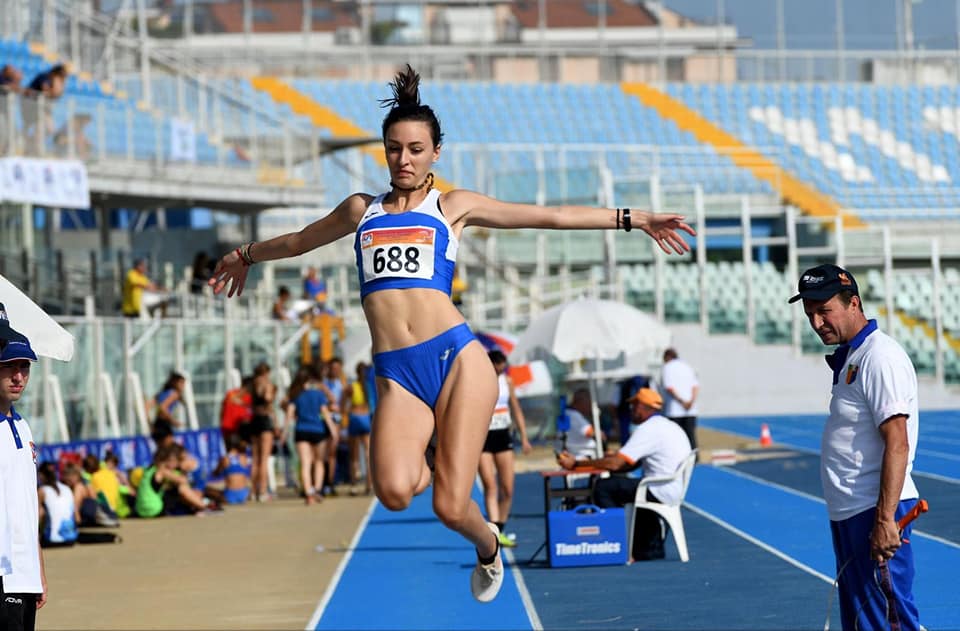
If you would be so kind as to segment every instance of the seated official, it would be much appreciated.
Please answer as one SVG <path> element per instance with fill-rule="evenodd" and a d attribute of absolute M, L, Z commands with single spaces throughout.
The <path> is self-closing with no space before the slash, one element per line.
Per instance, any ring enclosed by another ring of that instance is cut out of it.
<path fill-rule="evenodd" d="M 624 473 L 642 467 L 644 477 L 672 476 L 691 452 L 691 447 L 687 436 L 679 426 L 660 414 L 663 404 L 661 396 L 650 388 L 641 388 L 629 401 L 632 406 L 632 421 L 635 426 L 628 440 L 618 452 L 599 459 L 578 459 L 566 451 L 557 456 L 559 464 L 568 470 L 577 466 L 604 469 L 617 473 Z M 635 519 L 633 547 L 634 561 L 664 558 L 664 530 L 658 515 L 650 511 L 638 510 Z M 628 506 L 634 502 L 640 479 L 614 475 L 598 481 L 594 491 L 594 503 L 601 508 Z M 647 501 L 668 504 L 678 504 L 682 498 L 682 481 L 678 480 L 647 488 Z"/>
<path fill-rule="evenodd" d="M 570 422 L 570 427 L 566 437 L 565 448 L 576 458 L 587 458 L 592 456 L 596 453 L 597 445 L 594 433 L 592 403 L 589 390 L 585 388 L 578 388 L 573 394 L 571 403 L 565 412 Z"/>

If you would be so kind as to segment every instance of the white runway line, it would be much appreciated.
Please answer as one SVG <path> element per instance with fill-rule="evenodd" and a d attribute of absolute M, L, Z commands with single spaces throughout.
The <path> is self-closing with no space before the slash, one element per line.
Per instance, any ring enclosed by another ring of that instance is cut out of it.
<path fill-rule="evenodd" d="M 316 609 L 306 626 L 304 631 L 314 631 L 319 623 L 327 605 L 331 599 L 348 564 L 349 563 L 363 533 L 379 501 L 375 497 L 371 502 L 355 534 L 350 543 L 347 551 L 337 568 L 322 598 L 319 602 Z"/>

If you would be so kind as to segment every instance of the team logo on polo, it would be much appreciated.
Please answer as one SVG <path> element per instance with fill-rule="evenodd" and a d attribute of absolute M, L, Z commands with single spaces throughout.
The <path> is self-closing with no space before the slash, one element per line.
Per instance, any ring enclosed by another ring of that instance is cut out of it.
<path fill-rule="evenodd" d="M 859 367 L 853 364 L 849 364 L 847 368 L 845 383 L 848 385 L 852 384 L 855 380 L 858 373 Z"/>

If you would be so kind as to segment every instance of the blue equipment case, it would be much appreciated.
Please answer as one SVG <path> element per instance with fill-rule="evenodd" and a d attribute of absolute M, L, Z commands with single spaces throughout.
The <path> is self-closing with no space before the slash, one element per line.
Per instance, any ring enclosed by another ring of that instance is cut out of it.
<path fill-rule="evenodd" d="M 548 540 L 550 567 L 562 567 L 616 565 L 626 564 L 628 552 L 625 513 L 624 508 L 611 508 L 603 509 L 589 504 L 580 506 L 568 511 L 550 511 L 548 515 L 549 536 Z"/>

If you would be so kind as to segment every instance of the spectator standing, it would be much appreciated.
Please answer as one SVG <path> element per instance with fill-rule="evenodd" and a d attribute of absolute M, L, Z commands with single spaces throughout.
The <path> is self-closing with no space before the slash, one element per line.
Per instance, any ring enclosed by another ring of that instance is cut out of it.
<path fill-rule="evenodd" d="M 697 449 L 696 432 L 696 421 L 698 412 L 696 402 L 699 392 L 699 383 L 695 372 L 691 366 L 679 358 L 677 352 L 669 347 L 663 354 L 663 363 L 661 379 L 661 387 L 664 400 L 664 410 L 666 417 L 680 425 L 687 435 L 692 447 Z"/>
<path fill-rule="evenodd" d="M 4 96 L 7 93 L 13 93 L 18 94 L 23 92 L 22 83 L 23 76 L 21 71 L 12 65 L 6 64 L 0 68 L 0 96 Z"/>
<path fill-rule="evenodd" d="M 122 313 L 124 317 L 133 318 L 139 318 L 141 314 L 144 290 L 157 291 L 161 289 L 158 285 L 151 281 L 147 275 L 147 262 L 145 258 L 138 258 L 131 269 L 126 274 L 123 285 L 122 298 Z"/>
<path fill-rule="evenodd" d="M 268 487 L 268 470 L 277 426 L 275 422 L 274 403 L 278 389 L 271 379 L 271 370 L 269 365 L 263 362 L 255 367 L 253 379 L 251 383 L 251 397 L 252 415 L 250 423 L 250 439 L 253 459 L 252 468 L 252 480 L 253 490 L 257 501 L 268 501 L 271 497 Z"/>
<path fill-rule="evenodd" d="M 58 64 L 46 71 L 39 73 L 32 79 L 24 93 L 28 98 L 23 100 L 22 109 L 25 130 L 28 137 L 28 145 L 30 149 L 35 149 L 38 141 L 45 142 L 48 137 L 52 137 L 54 130 L 53 118 L 51 114 L 51 101 L 58 99 L 63 95 L 69 73 L 64 65 Z M 41 109 L 40 96 L 44 99 Z"/>
<path fill-rule="evenodd" d="M 296 320 L 293 313 L 289 307 L 289 303 L 291 296 L 289 289 L 285 286 L 281 286 L 278 291 L 278 295 L 272 307 L 271 317 L 275 320 L 287 322 L 291 322 Z"/>
<path fill-rule="evenodd" d="M 64 93 L 66 81 L 69 75 L 67 68 L 62 64 L 57 64 L 46 71 L 36 74 L 29 84 L 27 89 L 32 96 L 43 96 L 48 99 L 56 99 L 61 97 Z"/>
<path fill-rule="evenodd" d="M 247 441 L 250 437 L 250 430 L 249 425 L 252 418 L 252 376 L 247 376 L 242 379 L 241 386 L 230 390 L 225 395 L 221 405 L 221 433 L 225 444 L 229 444 L 231 436 L 238 435 Z"/>
<path fill-rule="evenodd" d="M 338 357 L 333 357 L 326 365 L 324 384 L 331 394 L 330 412 L 337 430 L 331 438 L 323 490 L 324 495 L 338 495 L 335 488 L 339 448 L 342 439 L 346 433 L 342 413 L 343 400 L 346 384 L 346 378 L 343 372 L 342 360 Z"/>
<path fill-rule="evenodd" d="M 322 381 L 322 369 L 318 369 L 316 364 L 300 368 L 287 393 L 286 418 L 287 423 L 294 422 L 294 444 L 300 464 L 300 474 L 305 503 L 309 505 L 315 502 L 324 482 L 324 472 L 330 439 L 337 431 L 329 410 L 329 405 L 332 395 Z"/>
<path fill-rule="evenodd" d="M 15 109 L 11 109 L 9 94 L 18 95 L 22 93 L 22 74 L 15 66 L 5 65 L 0 68 L 0 155 L 4 155 L 9 152 L 13 153 L 8 146 L 8 140 L 9 118 L 14 116 Z"/>
<path fill-rule="evenodd" d="M 589 458 L 579 459 L 565 451 L 558 456 L 559 464 L 569 470 L 578 465 L 608 470 L 616 473 L 629 471 L 642 466 L 644 477 L 672 476 L 691 452 L 691 447 L 685 434 L 679 426 L 660 414 L 663 404 L 662 397 L 653 389 L 641 388 L 632 399 L 635 427 L 627 441 L 618 452 L 599 459 Z M 634 561 L 664 558 L 663 526 L 657 513 L 643 510 L 636 513 L 633 537 Z M 634 502 L 640 478 L 613 475 L 599 480 L 594 490 L 594 503 L 601 508 L 626 506 Z M 667 483 L 649 487 L 647 491 L 647 501 L 674 504 L 680 501 L 683 488 L 681 479 Z"/>
<path fill-rule="evenodd" d="M 343 397 L 343 415 L 348 418 L 347 434 L 350 454 L 350 477 L 351 485 L 355 486 L 359 480 L 361 468 L 360 466 L 361 454 L 366 471 L 364 472 L 365 488 L 364 493 L 369 496 L 372 492 L 372 479 L 370 475 L 370 459 L 371 408 L 369 403 L 368 366 L 363 362 L 358 362 L 355 368 L 356 377 L 349 385 Z M 351 488 L 350 495 L 357 495 L 357 489 Z"/>
<path fill-rule="evenodd" d="M 567 408 L 566 413 L 570 422 L 570 427 L 566 439 L 565 449 L 578 458 L 586 458 L 595 456 L 597 447 L 594 426 L 591 420 L 592 416 L 592 404 L 589 390 L 585 388 L 578 388 L 574 393 L 570 404 Z"/>
<path fill-rule="evenodd" d="M 190 293 L 197 295 L 201 295 L 212 273 L 211 260 L 208 254 L 204 251 L 200 251 L 195 254 L 191 268 Z"/>
<path fill-rule="evenodd" d="M 3 597 L 0 601 L 0 619 L 4 620 L 8 628 L 29 631 L 35 628 L 37 611 L 45 605 L 47 595 L 46 580 L 39 538 L 39 508 L 36 448 L 29 425 L 16 410 L 14 405 L 22 396 L 30 379 L 31 365 L 38 359 L 27 339 L 15 332 L 18 341 L 6 341 L 0 354 L 0 464 L 0 483 L 4 488 L 2 495 L 4 503 L 0 512 L 4 513 L 8 522 L 11 569 L 2 579 Z M 6 314 L 0 310 L 3 319 L 6 324 Z"/>
<path fill-rule="evenodd" d="M 897 628 L 905 630 L 921 629 L 919 614 L 912 590 L 915 571 L 909 524 L 901 534 L 897 521 L 914 507 L 920 495 L 911 475 L 919 434 L 918 387 L 916 371 L 906 352 L 894 339 L 878 329 L 876 320 L 865 318 L 855 277 L 848 271 L 835 265 L 822 265 L 806 270 L 798 282 L 798 292 L 789 302 L 803 301 L 803 308 L 811 326 L 825 345 L 840 345 L 826 359 L 832 371 L 832 395 L 821 444 L 821 477 L 835 553 L 841 617 L 843 630 Z"/>
<path fill-rule="evenodd" d="M 325 310 L 328 298 L 327 285 L 326 280 L 319 276 L 316 267 L 310 266 L 307 270 L 306 274 L 303 280 L 303 295 L 304 299 L 315 301 L 319 310 Z"/>
<path fill-rule="evenodd" d="M 181 404 L 186 381 L 182 374 L 171 371 L 161 390 L 154 398 L 155 406 L 155 415 L 151 435 L 157 447 L 173 443 L 174 430 L 182 425 L 175 415 L 176 408 Z"/>

